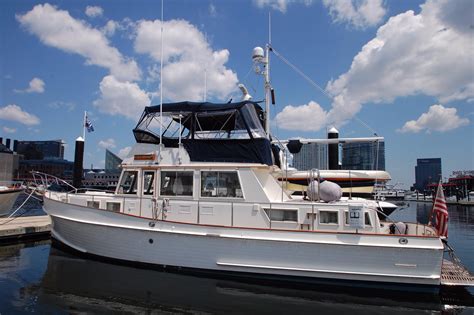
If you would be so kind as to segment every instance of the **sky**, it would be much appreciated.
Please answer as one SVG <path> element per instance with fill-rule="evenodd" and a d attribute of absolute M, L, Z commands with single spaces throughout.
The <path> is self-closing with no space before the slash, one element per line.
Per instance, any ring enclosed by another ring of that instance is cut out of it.
<path fill-rule="evenodd" d="M 83 117 L 85 110 L 96 131 L 86 134 L 85 167 L 103 168 L 106 148 L 123 157 L 135 143 L 132 132 L 145 106 L 159 104 L 161 79 L 163 101 L 202 101 L 225 102 L 242 98 L 236 85 L 243 83 L 255 100 L 264 100 L 262 76 L 254 74 L 251 56 L 255 46 L 265 47 L 269 40 L 269 16 L 271 16 L 271 83 L 276 95 L 276 105 L 271 107 L 271 133 L 278 138 L 325 138 L 327 129 L 336 125 L 342 137 L 367 137 L 375 134 L 385 137 L 386 168 L 392 177 L 392 183 L 407 188 L 415 182 L 414 169 L 418 158 L 442 158 L 443 177 L 449 177 L 454 170 L 474 170 L 474 8 L 471 0 L 384 1 L 380 0 L 182 0 L 164 1 L 163 24 L 161 18 L 161 1 L 136 0 L 80 1 L 59 1 L 1 0 L 0 5 L 0 137 L 21 140 L 43 140 L 62 139 L 66 142 L 65 159 L 73 160 L 75 139 L 82 134 Z"/>

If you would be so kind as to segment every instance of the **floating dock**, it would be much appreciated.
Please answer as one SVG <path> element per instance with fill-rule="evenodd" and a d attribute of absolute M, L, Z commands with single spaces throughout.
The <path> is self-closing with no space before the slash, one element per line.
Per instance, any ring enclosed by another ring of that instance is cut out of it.
<path fill-rule="evenodd" d="M 10 241 L 16 239 L 33 238 L 42 236 L 49 235 L 51 231 L 51 220 L 49 215 L 42 215 L 40 216 L 19 217 L 11 218 L 0 218 L 0 241 Z"/>

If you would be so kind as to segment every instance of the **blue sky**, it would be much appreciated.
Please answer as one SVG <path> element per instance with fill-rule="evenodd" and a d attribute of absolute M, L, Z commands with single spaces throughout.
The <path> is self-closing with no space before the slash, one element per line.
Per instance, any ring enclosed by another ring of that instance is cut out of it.
<path fill-rule="evenodd" d="M 414 182 L 414 168 L 417 158 L 442 157 L 443 176 L 448 177 L 452 171 L 474 169 L 474 118 L 473 3 L 468 0 L 389 1 L 375 0 L 329 0 L 164 1 L 163 101 L 200 100 L 204 98 L 204 77 L 207 76 L 207 100 L 221 102 L 240 99 L 237 83 L 244 83 L 256 100 L 263 99 L 262 80 L 252 72 L 251 52 L 254 46 L 264 46 L 268 41 L 268 13 L 272 20 L 272 47 L 327 92 L 323 93 L 305 80 L 275 55 L 271 56 L 272 85 L 276 91 L 277 103 L 272 109 L 272 131 L 280 140 L 291 137 L 322 138 L 328 126 L 337 125 L 341 137 L 363 137 L 372 135 L 374 131 L 386 139 L 386 166 L 394 182 L 401 182 L 407 187 Z M 105 147 L 121 155 L 125 155 L 134 142 L 132 131 L 144 106 L 159 103 L 161 1 L 52 1 L 48 2 L 3 0 L 0 4 L 1 49 L 0 54 L 0 136 L 21 140 L 63 139 L 67 143 L 66 158 L 72 161 L 74 141 L 81 133 L 83 113 L 87 111 L 96 131 L 86 135 L 85 166 L 103 167 Z"/>

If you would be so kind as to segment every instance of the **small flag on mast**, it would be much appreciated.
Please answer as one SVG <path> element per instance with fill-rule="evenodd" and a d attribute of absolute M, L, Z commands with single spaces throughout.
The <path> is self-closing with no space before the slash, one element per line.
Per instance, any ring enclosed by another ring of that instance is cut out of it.
<path fill-rule="evenodd" d="M 445 198 L 441 182 L 441 180 L 438 185 L 435 201 L 434 201 L 432 213 L 434 214 L 435 218 L 435 222 L 434 226 L 437 230 L 439 236 L 448 237 L 448 224 L 449 216 Z"/>
<path fill-rule="evenodd" d="M 87 130 L 89 133 L 94 131 L 94 128 L 92 124 L 87 115 L 85 117 L 85 121 L 84 126 Z"/>

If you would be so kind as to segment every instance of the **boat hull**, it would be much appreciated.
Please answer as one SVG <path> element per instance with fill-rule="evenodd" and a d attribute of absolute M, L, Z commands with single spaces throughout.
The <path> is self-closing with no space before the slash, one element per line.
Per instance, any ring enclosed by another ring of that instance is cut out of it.
<path fill-rule="evenodd" d="M 15 202 L 22 190 L 20 189 L 7 189 L 9 190 L 4 190 L 0 191 L 0 216 L 2 216 L 6 215 L 11 211 L 13 206 Z"/>
<path fill-rule="evenodd" d="M 311 279 L 329 279 L 439 286 L 443 247 L 438 238 L 425 238 L 407 237 L 408 241 L 407 245 L 400 245 L 398 236 L 356 235 L 350 234 L 267 230 L 209 226 L 162 221 L 158 221 L 68 204 L 45 198 L 44 210 L 51 215 L 53 226 L 52 234 L 55 239 L 74 249 L 87 254 L 139 263 L 187 268 L 210 271 L 248 274 L 260 274 L 276 277 Z"/>

